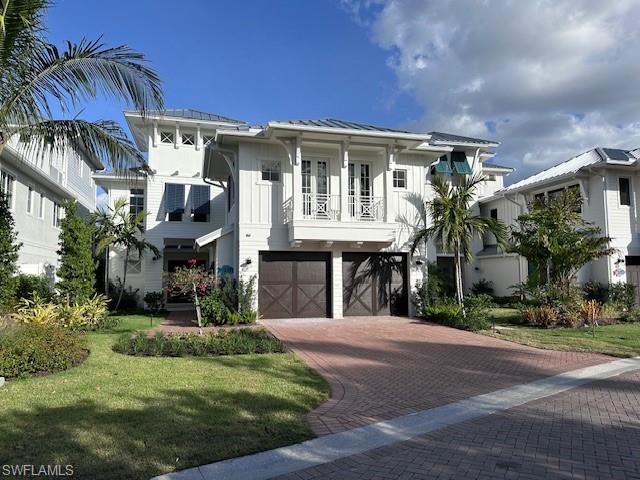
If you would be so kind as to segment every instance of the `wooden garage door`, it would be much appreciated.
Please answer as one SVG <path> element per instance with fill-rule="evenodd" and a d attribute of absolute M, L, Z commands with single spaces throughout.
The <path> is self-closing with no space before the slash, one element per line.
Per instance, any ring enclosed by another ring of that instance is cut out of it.
<path fill-rule="evenodd" d="M 405 254 L 357 253 L 343 253 L 343 285 L 344 289 L 343 302 L 344 316 L 371 315 L 406 315 L 408 310 L 406 281 L 407 261 Z"/>
<path fill-rule="evenodd" d="M 329 288 L 329 265 L 330 257 L 328 253 L 310 252 L 261 252 L 259 267 L 259 287 L 258 291 L 259 313 L 264 318 L 299 318 L 328 317 L 330 313 Z"/>

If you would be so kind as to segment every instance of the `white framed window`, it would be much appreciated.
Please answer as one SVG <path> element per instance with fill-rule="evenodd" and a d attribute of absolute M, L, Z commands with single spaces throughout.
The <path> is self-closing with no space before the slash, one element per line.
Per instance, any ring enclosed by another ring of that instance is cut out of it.
<path fill-rule="evenodd" d="M 281 178 L 281 166 L 280 161 L 266 160 L 261 160 L 261 181 L 280 182 Z"/>
<path fill-rule="evenodd" d="M 139 255 L 135 254 L 133 254 L 129 257 L 128 262 L 128 273 L 135 274 L 133 275 L 142 273 L 142 259 Z"/>
<path fill-rule="evenodd" d="M 393 172 L 393 188 L 400 188 L 405 189 L 407 186 L 407 170 L 401 169 L 395 169 Z"/>
<path fill-rule="evenodd" d="M 631 206 L 631 188 L 630 179 L 627 177 L 618 177 L 619 195 L 619 202 L 620 206 Z"/>
<path fill-rule="evenodd" d="M 130 189 L 130 195 L 129 204 L 130 216 L 134 217 L 144 210 L 144 189 Z"/>
<path fill-rule="evenodd" d="M 195 143 L 195 135 L 192 133 L 183 133 L 181 137 L 181 141 L 182 145 L 186 145 L 193 146 Z"/>
<path fill-rule="evenodd" d="M 44 213 L 45 208 L 44 199 L 45 199 L 44 195 L 40 192 L 39 194 L 38 192 L 38 218 L 43 219 L 44 219 L 45 211 Z"/>
<path fill-rule="evenodd" d="M 35 191 L 33 187 L 34 186 L 29 185 L 28 187 L 27 198 L 26 210 L 27 214 L 33 214 L 34 203 Z"/>
<path fill-rule="evenodd" d="M 214 136 L 212 135 L 203 135 L 202 138 L 203 145 L 205 145 L 210 144 L 214 142 Z"/>
<path fill-rule="evenodd" d="M 174 142 L 174 132 L 168 131 L 161 131 L 160 134 L 160 139 L 161 143 L 168 144 L 173 144 Z"/>
<path fill-rule="evenodd" d="M 0 190 L 5 196 L 8 205 L 10 210 L 13 210 L 14 205 L 15 189 L 15 177 L 9 173 L 5 171 L 0 171 Z"/>
<path fill-rule="evenodd" d="M 58 228 L 60 227 L 60 223 L 63 217 L 63 210 L 61 205 L 56 202 L 53 202 L 52 223 L 53 227 Z"/>

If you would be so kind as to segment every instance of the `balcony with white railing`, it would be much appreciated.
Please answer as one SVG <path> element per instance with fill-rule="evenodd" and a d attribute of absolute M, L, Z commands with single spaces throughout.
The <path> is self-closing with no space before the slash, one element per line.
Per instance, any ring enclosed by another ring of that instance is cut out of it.
<path fill-rule="evenodd" d="M 293 198 L 289 198 L 285 203 L 285 219 L 289 226 L 289 233 L 290 241 L 317 241 L 332 242 L 337 241 L 360 242 L 391 242 L 394 238 L 396 227 L 395 223 L 385 221 L 385 199 L 381 197 L 350 195 L 343 196 L 337 195 L 303 193 L 298 199 L 300 205 L 296 206 Z"/>

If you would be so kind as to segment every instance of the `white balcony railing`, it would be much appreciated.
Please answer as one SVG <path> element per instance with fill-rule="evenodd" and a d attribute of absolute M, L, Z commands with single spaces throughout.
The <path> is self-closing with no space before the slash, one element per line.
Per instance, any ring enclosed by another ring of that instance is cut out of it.
<path fill-rule="evenodd" d="M 340 213 L 340 198 L 338 195 L 318 194 L 312 194 L 302 193 L 302 218 L 306 219 L 327 220 L 338 220 Z"/>
<path fill-rule="evenodd" d="M 384 221 L 384 197 L 378 197 L 366 196 L 348 195 L 348 214 L 351 220 L 356 221 Z"/>

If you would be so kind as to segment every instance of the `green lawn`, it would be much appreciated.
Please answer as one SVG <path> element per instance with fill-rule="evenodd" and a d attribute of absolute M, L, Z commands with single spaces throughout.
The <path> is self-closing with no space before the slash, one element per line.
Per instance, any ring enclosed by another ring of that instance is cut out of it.
<path fill-rule="evenodd" d="M 76 478 L 109 479 L 142 479 L 170 471 L 272 448 L 308 439 L 313 436 L 304 421 L 304 414 L 328 397 L 327 383 L 292 354 L 251 355 L 209 358 L 158 358 L 125 356 L 112 352 L 111 347 L 116 336 L 124 331 L 133 331 L 149 327 L 149 317 L 128 315 L 114 332 L 88 334 L 89 358 L 79 367 L 50 376 L 9 382 L 0 389 L 0 450 L 3 464 L 73 464 Z"/>
<path fill-rule="evenodd" d="M 497 307 L 490 309 L 490 316 L 497 325 L 508 324 L 520 317 L 520 313 L 518 309 Z"/>
<path fill-rule="evenodd" d="M 620 324 L 597 327 L 594 339 L 591 328 L 561 328 L 545 329 L 511 325 L 506 328 L 500 328 L 496 332 L 486 331 L 481 333 L 535 347 L 555 350 L 589 352 L 600 353 L 620 357 L 640 356 L 640 324 L 634 324 Z"/>

